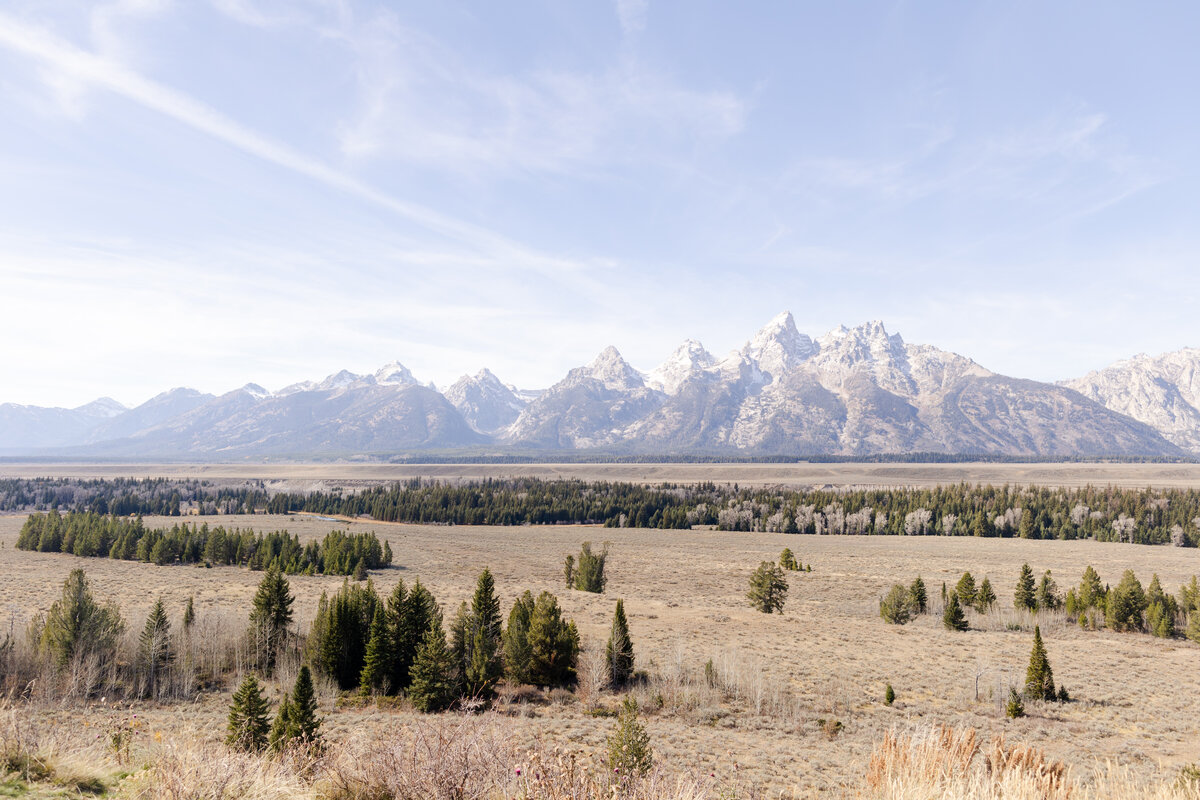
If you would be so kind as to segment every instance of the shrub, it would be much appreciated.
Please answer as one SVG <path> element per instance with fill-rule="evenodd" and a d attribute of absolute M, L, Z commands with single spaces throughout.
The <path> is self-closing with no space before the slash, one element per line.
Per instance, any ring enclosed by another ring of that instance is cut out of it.
<path fill-rule="evenodd" d="M 1024 703 L 1020 695 L 1015 688 L 1012 688 L 1005 706 L 1006 717 L 1015 719 L 1025 716 Z"/>
<path fill-rule="evenodd" d="M 782 612 L 788 589 L 788 585 L 782 571 L 778 566 L 764 560 L 751 576 L 750 583 L 750 590 L 747 595 L 753 607 L 764 613 Z"/>
<path fill-rule="evenodd" d="M 627 697 L 624 702 L 618 720 L 617 727 L 607 741 L 609 766 L 620 776 L 642 776 L 652 768 L 653 758 L 649 737 L 638 717 L 638 708 L 636 700 L 632 697 Z"/>
<path fill-rule="evenodd" d="M 885 689 L 884 701 L 886 706 L 892 706 L 895 700 L 896 695 L 893 687 L 889 682 Z"/>
<path fill-rule="evenodd" d="M 910 621 L 912 606 L 912 592 L 901 584 L 897 583 L 892 586 L 887 595 L 880 600 L 880 616 L 890 624 L 902 625 Z"/>

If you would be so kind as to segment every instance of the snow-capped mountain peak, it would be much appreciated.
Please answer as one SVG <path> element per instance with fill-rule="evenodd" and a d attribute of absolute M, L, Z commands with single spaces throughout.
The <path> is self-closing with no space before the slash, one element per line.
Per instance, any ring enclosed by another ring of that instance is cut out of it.
<path fill-rule="evenodd" d="M 76 408 L 75 411 L 90 417 L 101 419 L 106 419 L 114 417 L 127 411 L 127 407 L 114 399 L 106 396 Z"/>
<path fill-rule="evenodd" d="M 364 376 L 361 376 L 344 369 L 336 373 L 330 375 L 317 385 L 316 389 L 320 391 L 325 391 L 343 388 L 362 380 Z"/>
<path fill-rule="evenodd" d="M 698 373 L 715 365 L 717 360 L 697 340 L 687 339 L 661 364 L 648 374 L 646 383 L 650 386 L 669 395 L 675 393 L 686 380 Z"/>
<path fill-rule="evenodd" d="M 374 373 L 374 382 L 380 385 L 414 385 L 419 383 L 408 368 L 398 361 L 394 361 L 385 365 Z"/>
<path fill-rule="evenodd" d="M 641 388 L 645 385 L 644 376 L 625 361 L 617 349 L 610 345 L 601 352 L 585 369 L 588 376 L 603 383 L 607 388 L 612 390 L 623 391 L 635 388 Z"/>
<path fill-rule="evenodd" d="M 245 393 L 246 393 L 259 400 L 271 396 L 271 393 L 263 387 L 255 383 L 247 383 L 238 390 Z"/>
<path fill-rule="evenodd" d="M 817 348 L 810 337 L 799 332 L 791 312 L 783 312 L 772 319 L 743 347 L 741 354 L 749 358 L 764 372 L 768 373 L 776 380 L 791 369 L 816 354 Z"/>

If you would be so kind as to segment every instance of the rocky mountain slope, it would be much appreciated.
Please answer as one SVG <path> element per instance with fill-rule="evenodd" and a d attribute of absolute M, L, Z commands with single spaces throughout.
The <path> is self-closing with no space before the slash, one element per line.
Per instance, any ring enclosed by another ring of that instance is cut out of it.
<path fill-rule="evenodd" d="M 860 455 L 913 452 L 1030 456 L 1177 456 L 1200 451 L 1200 351 L 1183 351 L 1156 359 L 1140 356 L 1079 380 L 1056 385 L 999 376 L 963 356 L 926 345 L 911 345 L 876 321 L 831 331 L 815 339 L 799 331 L 790 312 L 774 317 L 739 348 L 719 359 L 694 340 L 686 340 L 657 368 L 642 374 L 611 347 L 542 392 L 519 391 L 487 370 L 461 378 L 443 393 L 421 383 L 398 361 L 364 376 L 343 370 L 318 381 L 305 381 L 271 392 L 253 383 L 219 396 L 174 388 L 131 410 L 105 400 L 72 410 L 0 405 L 0 453 L 69 457 L 187 458 L 304 457 L 487 447 L 493 452 L 590 450 L 647 454 L 700 453 Z"/>
<path fill-rule="evenodd" d="M 1114 411 L 1152 426 L 1170 441 L 1191 452 L 1200 452 L 1200 348 L 1187 348 L 1154 357 L 1141 354 L 1078 378 L 1061 383 Z"/>

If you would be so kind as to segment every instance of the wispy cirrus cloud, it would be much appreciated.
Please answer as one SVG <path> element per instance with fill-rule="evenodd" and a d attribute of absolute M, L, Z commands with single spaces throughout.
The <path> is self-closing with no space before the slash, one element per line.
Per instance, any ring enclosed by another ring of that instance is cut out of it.
<path fill-rule="evenodd" d="M 48 72 L 52 86 L 63 82 L 112 92 L 258 158 L 327 186 L 374 204 L 454 242 L 470 246 L 506 262 L 514 261 L 555 274 L 581 269 L 583 264 L 534 250 L 489 229 L 443 215 L 422 205 L 399 199 L 296 149 L 248 128 L 214 108 L 176 90 L 141 75 L 114 60 L 84 50 L 42 28 L 29 25 L 0 12 L 0 46 L 31 59 Z"/>

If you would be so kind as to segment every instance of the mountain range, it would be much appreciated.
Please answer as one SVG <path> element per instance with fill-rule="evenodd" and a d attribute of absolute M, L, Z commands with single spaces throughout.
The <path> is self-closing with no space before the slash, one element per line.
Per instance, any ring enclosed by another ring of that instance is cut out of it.
<path fill-rule="evenodd" d="M 1200 349 L 1184 349 L 1158 357 L 1141 355 L 1079 378 L 1052 384 L 997 375 L 968 358 L 927 345 L 908 344 L 877 321 L 831 331 L 815 339 L 799 331 L 790 312 L 775 316 L 740 348 L 719 359 L 694 340 L 685 340 L 659 367 L 644 373 L 632 367 L 612 346 L 544 391 L 521 391 L 486 370 L 461 378 L 443 392 L 421 383 L 398 361 L 366 376 L 344 371 L 271 392 L 253 383 L 218 396 L 183 388 L 169 390 L 132 409 L 105 397 L 75 409 L 0 404 L 0 455 L 54 458 L 145 458 L 191 460 L 379 456 L 435 450 L 489 453 L 583 451 L 632 454 L 861 455 L 920 452 L 1016 456 L 1114 456 L 1187 457 L 1200 453 Z"/>

